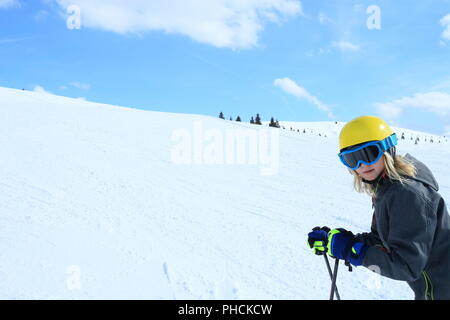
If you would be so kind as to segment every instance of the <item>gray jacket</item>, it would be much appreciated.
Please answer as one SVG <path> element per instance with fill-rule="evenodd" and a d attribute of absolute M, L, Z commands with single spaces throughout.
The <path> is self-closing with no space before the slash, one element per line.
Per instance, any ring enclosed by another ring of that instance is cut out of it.
<path fill-rule="evenodd" d="M 430 170 L 421 162 L 407 154 L 404 159 L 414 164 L 417 170 L 417 175 L 404 184 L 386 179 L 379 179 L 376 195 L 373 200 L 374 210 L 371 232 L 357 235 L 358 240 L 364 242 L 369 245 L 362 264 L 366 267 L 373 266 L 378 266 L 382 275 L 397 280 L 407 281 L 414 292 L 416 299 L 450 299 L 450 220 L 444 200 L 438 192 L 438 184 Z"/>

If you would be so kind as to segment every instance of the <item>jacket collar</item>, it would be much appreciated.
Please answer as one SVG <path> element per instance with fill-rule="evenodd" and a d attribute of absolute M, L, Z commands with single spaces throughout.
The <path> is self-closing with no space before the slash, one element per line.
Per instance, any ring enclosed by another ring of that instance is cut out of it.
<path fill-rule="evenodd" d="M 375 191 L 375 198 L 379 198 L 388 188 L 388 187 L 394 183 L 394 181 L 390 179 L 385 169 L 376 179 L 370 181 L 363 179 L 364 183 L 372 185 Z"/>

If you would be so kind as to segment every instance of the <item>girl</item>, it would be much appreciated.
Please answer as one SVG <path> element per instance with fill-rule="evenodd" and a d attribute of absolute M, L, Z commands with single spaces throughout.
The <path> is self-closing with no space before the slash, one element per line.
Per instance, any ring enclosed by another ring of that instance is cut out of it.
<path fill-rule="evenodd" d="M 316 254 L 323 254 L 327 252 L 330 256 L 343 260 L 355 266 L 378 267 L 382 275 L 392 279 L 406 281 L 414 292 L 416 299 L 450 299 L 450 220 L 444 200 L 438 192 L 439 187 L 430 170 L 422 163 L 408 154 L 404 157 L 396 155 L 397 138 L 391 129 L 382 119 L 372 116 L 361 116 L 347 123 L 341 131 L 339 138 L 340 149 L 339 158 L 352 174 L 356 191 L 371 195 L 374 211 L 370 233 L 355 234 L 344 229 L 315 228 L 308 236 L 308 242 Z"/>

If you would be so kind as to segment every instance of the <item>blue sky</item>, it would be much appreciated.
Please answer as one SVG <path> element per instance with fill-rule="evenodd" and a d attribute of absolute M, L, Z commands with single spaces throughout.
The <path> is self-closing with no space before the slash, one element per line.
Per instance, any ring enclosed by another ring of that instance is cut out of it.
<path fill-rule="evenodd" d="M 41 91 L 72 97 L 82 97 L 92 101 L 160 111 L 205 114 L 215 116 L 222 110 L 227 117 L 240 115 L 245 122 L 258 112 L 265 121 L 272 116 L 280 120 L 299 121 L 346 121 L 363 114 L 380 115 L 394 125 L 450 136 L 450 0 L 405 1 L 291 0 L 157 0 L 153 1 L 137 0 L 124 1 L 116 0 L 0 0 L 0 86 Z M 68 22 L 80 21 L 80 28 L 70 29 Z"/>

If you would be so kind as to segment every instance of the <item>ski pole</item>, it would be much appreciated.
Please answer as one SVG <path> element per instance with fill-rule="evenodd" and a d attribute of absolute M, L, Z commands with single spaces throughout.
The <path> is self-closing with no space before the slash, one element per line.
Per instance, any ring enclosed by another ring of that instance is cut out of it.
<path fill-rule="evenodd" d="M 334 300 L 334 295 L 336 287 L 336 281 L 338 269 L 339 263 L 339 259 L 336 259 L 335 262 L 333 276 L 331 289 L 330 296 L 330 300 Z"/>
<path fill-rule="evenodd" d="M 333 275 L 330 265 L 329 261 L 326 254 L 324 254 L 324 257 L 328 271 L 330 276 L 330 280 L 333 281 Z M 337 286 L 335 284 L 335 291 L 337 299 L 337 300 L 341 300 L 340 297 Z"/>

